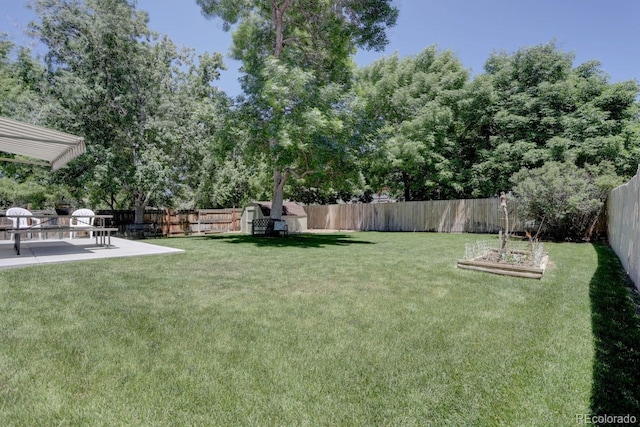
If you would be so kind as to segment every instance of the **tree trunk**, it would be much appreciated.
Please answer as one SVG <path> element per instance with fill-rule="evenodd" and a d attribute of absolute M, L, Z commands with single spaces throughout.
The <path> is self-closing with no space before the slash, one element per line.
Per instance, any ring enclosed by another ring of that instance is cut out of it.
<path fill-rule="evenodd" d="M 501 244 L 501 254 L 505 253 L 509 237 L 509 220 L 506 194 L 503 192 L 501 192 L 500 199 L 501 203 L 500 204 L 503 210 L 505 225 L 505 231 Z"/>
<path fill-rule="evenodd" d="M 605 205 L 603 204 L 596 215 L 594 217 L 583 238 L 583 240 L 588 242 L 591 241 L 595 227 L 599 220 L 605 209 Z"/>
<path fill-rule="evenodd" d="M 284 174 L 275 168 L 274 169 L 274 182 L 272 202 L 270 217 L 273 219 L 281 219 L 282 215 L 283 205 L 283 196 L 284 186 L 288 177 L 287 173 Z"/>
<path fill-rule="evenodd" d="M 272 16 L 275 32 L 275 36 L 274 51 L 273 53 L 275 58 L 280 58 L 282 50 L 284 46 L 284 16 L 287 9 L 291 6 L 292 0 L 284 0 L 279 6 L 275 0 L 271 0 Z"/>
<path fill-rule="evenodd" d="M 275 0 L 271 0 L 272 14 L 272 18 L 275 30 L 275 41 L 273 54 L 275 58 L 280 58 L 284 44 L 284 35 L 283 30 L 284 16 L 286 11 L 290 6 L 293 0 L 284 0 L 279 6 Z M 283 197 L 284 186 L 288 177 L 288 173 L 283 173 L 274 167 L 274 182 L 272 202 L 270 217 L 273 219 L 281 219 L 282 215 Z M 272 140 L 270 144 L 271 147 L 275 146 L 276 142 Z"/>
<path fill-rule="evenodd" d="M 411 201 L 410 182 L 409 178 L 406 172 L 402 172 L 402 178 L 404 189 L 403 188 L 404 197 L 404 201 L 406 202 Z"/>
<path fill-rule="evenodd" d="M 146 199 L 143 194 L 139 192 L 134 192 L 135 205 L 135 209 L 134 224 L 140 224 L 144 223 L 144 213 L 146 205 Z"/>

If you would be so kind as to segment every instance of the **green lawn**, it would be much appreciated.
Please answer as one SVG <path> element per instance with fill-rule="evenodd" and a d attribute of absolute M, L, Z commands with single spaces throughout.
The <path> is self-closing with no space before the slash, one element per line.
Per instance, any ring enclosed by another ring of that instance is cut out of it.
<path fill-rule="evenodd" d="M 0 271 L 0 426 L 86 425 L 372 425 L 573 425 L 577 414 L 638 410 L 639 327 L 614 253 L 605 246 L 586 244 L 545 244 L 551 261 L 543 280 L 522 279 L 457 269 L 456 260 L 464 255 L 464 243 L 491 236 L 414 233 L 371 233 L 290 236 L 281 240 L 230 235 L 155 240 L 149 242 L 185 249 L 181 254 L 50 265 Z"/>

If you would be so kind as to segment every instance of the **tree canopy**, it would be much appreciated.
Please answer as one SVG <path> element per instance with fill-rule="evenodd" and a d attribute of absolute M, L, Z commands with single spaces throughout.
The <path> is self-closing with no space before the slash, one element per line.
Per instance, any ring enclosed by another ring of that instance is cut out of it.
<path fill-rule="evenodd" d="M 161 205 L 170 197 L 174 199 L 180 196 L 182 179 L 191 164 L 187 156 L 197 154 L 198 146 L 207 135 L 201 130 L 216 120 L 214 108 L 203 114 L 204 104 L 214 102 L 214 96 L 207 89 L 222 63 L 220 54 L 201 58 L 199 68 L 193 65 L 192 54 L 178 49 L 170 39 L 158 36 L 147 28 L 147 14 L 137 10 L 128 2 L 117 0 L 87 0 L 83 2 L 38 0 L 35 9 L 40 20 L 33 23 L 33 29 L 48 49 L 45 59 L 51 84 L 49 89 L 61 103 L 68 126 L 91 142 L 86 156 L 67 172 L 67 179 L 76 183 L 77 192 L 86 192 L 95 205 L 101 202 L 112 208 L 128 205 L 132 199 L 137 221 L 141 221 L 144 209 L 151 201 Z"/>
<path fill-rule="evenodd" d="M 358 78 L 358 91 L 363 100 L 361 109 L 362 123 L 366 123 L 366 146 L 370 156 L 366 161 L 371 184 L 377 188 L 388 187 L 406 200 L 421 200 L 432 198 L 454 197 L 462 190 L 454 180 L 460 166 L 456 158 L 456 126 L 455 103 L 468 79 L 468 73 L 457 58 L 450 52 L 438 52 L 436 46 L 431 46 L 414 57 L 408 57 L 401 60 L 397 55 L 382 59 L 360 71 Z"/>
<path fill-rule="evenodd" d="M 253 148 L 261 154 L 273 170 L 272 217 L 281 218 L 284 188 L 290 177 L 302 179 L 310 175 L 330 176 L 339 173 L 351 154 L 346 140 L 344 119 L 341 109 L 345 102 L 344 94 L 350 86 L 352 66 L 351 58 L 357 47 L 381 50 L 387 43 L 386 28 L 395 25 L 398 13 L 389 0 L 371 0 L 367 1 L 345 0 L 302 1 L 284 0 L 230 2 L 222 0 L 197 0 L 206 16 L 222 19 L 228 29 L 235 25 L 232 51 L 235 58 L 243 62 L 244 75 L 242 85 L 246 96 L 243 100 L 243 106 L 252 129 L 249 135 Z"/>
<path fill-rule="evenodd" d="M 381 59 L 359 72 L 360 95 L 365 101 L 361 129 L 372 154 L 365 162 L 369 183 L 377 188 L 384 186 L 392 189 L 396 197 L 405 200 L 493 196 L 512 187 L 511 177 L 522 169 L 538 168 L 550 161 L 569 162 L 581 168 L 611 161 L 618 176 L 632 177 L 639 161 L 638 104 L 639 85 L 636 81 L 611 83 L 596 60 L 573 67 L 573 55 L 559 50 L 553 42 L 541 45 L 523 48 L 511 55 L 503 52 L 492 54 L 485 64 L 486 71 L 470 81 L 460 62 L 449 52 L 439 53 L 432 47 L 417 56 L 400 59 L 396 56 Z"/>

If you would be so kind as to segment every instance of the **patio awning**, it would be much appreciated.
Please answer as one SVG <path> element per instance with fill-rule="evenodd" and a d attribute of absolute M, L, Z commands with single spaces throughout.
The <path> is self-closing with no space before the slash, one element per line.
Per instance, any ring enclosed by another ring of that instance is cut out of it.
<path fill-rule="evenodd" d="M 12 159 L 0 158 L 1 161 L 6 161 L 51 166 L 53 170 L 63 167 L 74 158 L 84 153 L 85 149 L 84 139 L 77 136 L 5 118 L 0 117 L 0 151 L 41 160 L 40 162 L 20 159 Z"/>

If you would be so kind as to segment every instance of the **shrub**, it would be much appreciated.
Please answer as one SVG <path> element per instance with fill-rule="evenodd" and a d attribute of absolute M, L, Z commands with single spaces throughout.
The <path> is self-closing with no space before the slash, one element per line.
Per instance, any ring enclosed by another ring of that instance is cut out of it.
<path fill-rule="evenodd" d="M 607 193 L 622 180 L 615 174 L 612 164 L 604 162 L 597 167 L 589 166 L 580 169 L 572 163 L 549 162 L 537 169 L 522 169 L 511 178 L 513 189 L 525 219 L 534 219 L 544 223 L 545 235 L 555 240 L 587 240 L 591 238 L 593 226 L 602 212 Z"/>

